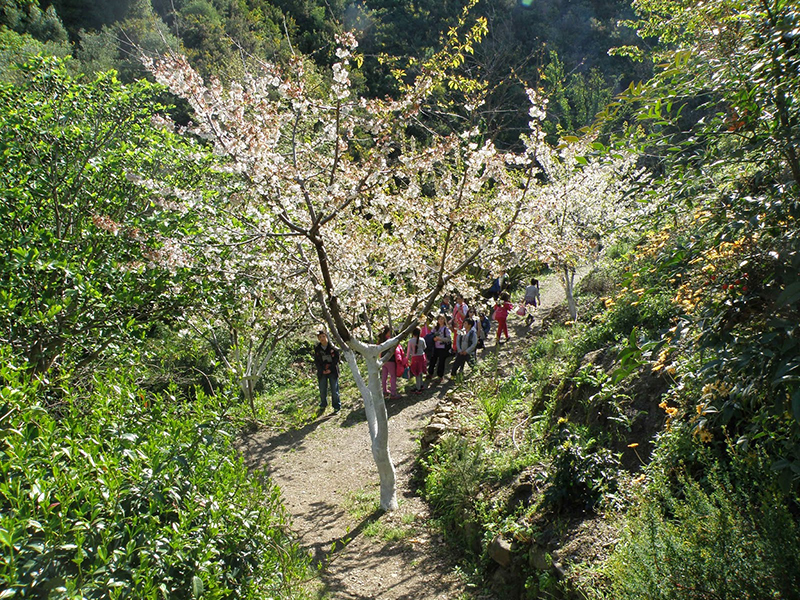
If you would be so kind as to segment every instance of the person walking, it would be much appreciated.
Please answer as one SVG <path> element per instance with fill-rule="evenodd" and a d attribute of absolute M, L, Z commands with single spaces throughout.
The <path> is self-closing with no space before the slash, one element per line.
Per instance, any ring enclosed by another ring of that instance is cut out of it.
<path fill-rule="evenodd" d="M 339 380 L 339 370 L 340 354 L 338 349 L 330 343 L 327 334 L 324 330 L 320 330 L 317 335 L 318 343 L 314 349 L 314 357 L 317 374 L 320 397 L 318 412 L 322 414 L 327 408 L 327 393 L 330 388 L 332 406 L 334 414 L 340 411 Z"/>
<path fill-rule="evenodd" d="M 509 313 L 513 308 L 513 306 L 510 302 L 510 298 L 507 292 L 502 292 L 494 310 L 494 320 L 496 320 L 498 324 L 497 329 L 497 344 L 501 343 L 501 334 L 505 333 L 507 342 L 510 338 L 507 326 L 507 318 Z"/>
<path fill-rule="evenodd" d="M 526 321 L 526 326 L 530 326 L 534 322 L 533 309 L 536 308 L 540 303 L 540 294 L 539 283 L 537 279 L 533 278 L 530 285 L 525 288 L 524 303 L 527 310 Z"/>
<path fill-rule="evenodd" d="M 457 338 L 457 353 L 452 366 L 451 377 L 455 377 L 458 373 L 462 371 L 467 361 L 474 370 L 475 365 L 475 354 L 478 343 L 478 334 L 474 318 L 468 317 L 465 322 L 467 329 L 465 332 L 459 334 Z"/>

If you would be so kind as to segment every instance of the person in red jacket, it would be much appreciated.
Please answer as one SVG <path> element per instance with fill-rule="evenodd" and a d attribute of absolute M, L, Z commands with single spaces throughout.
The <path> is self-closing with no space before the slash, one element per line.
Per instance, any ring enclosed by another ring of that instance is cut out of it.
<path fill-rule="evenodd" d="M 510 302 L 510 298 L 507 292 L 502 292 L 494 310 L 494 320 L 496 320 L 498 324 L 497 331 L 497 343 L 501 343 L 501 334 L 505 332 L 506 340 L 507 342 L 510 338 L 507 326 L 507 319 L 509 312 L 513 309 L 513 305 Z"/>

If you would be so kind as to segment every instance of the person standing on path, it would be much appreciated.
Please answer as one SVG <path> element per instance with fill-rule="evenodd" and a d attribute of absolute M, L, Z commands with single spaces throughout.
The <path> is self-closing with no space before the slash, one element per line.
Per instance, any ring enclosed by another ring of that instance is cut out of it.
<path fill-rule="evenodd" d="M 423 375 L 427 369 L 426 346 L 425 338 L 422 337 L 420 328 L 415 328 L 412 333 L 412 336 L 408 343 L 407 352 L 407 356 L 410 361 L 410 374 L 415 377 L 415 394 L 421 394 L 424 388 L 423 381 Z"/>
<path fill-rule="evenodd" d="M 339 393 L 339 369 L 340 355 L 339 350 L 330 343 L 326 332 L 322 329 L 318 334 L 318 342 L 314 350 L 314 357 L 317 373 L 320 395 L 319 414 L 323 413 L 327 406 L 327 392 L 330 387 L 332 410 L 335 414 L 341 409 Z"/>
<path fill-rule="evenodd" d="M 498 322 L 497 333 L 497 344 L 501 343 L 501 334 L 505 333 L 506 341 L 510 339 L 507 326 L 507 319 L 509 312 L 513 309 L 513 305 L 510 302 L 510 298 L 508 292 L 502 292 L 494 310 L 494 319 Z"/>
<path fill-rule="evenodd" d="M 539 283 L 537 279 L 533 278 L 530 285 L 525 288 L 524 305 L 526 305 L 527 312 L 526 321 L 526 326 L 530 326 L 534 322 L 533 309 L 540 305 L 541 302 L 540 297 Z M 533 308 L 528 308 L 529 305 Z"/>
<path fill-rule="evenodd" d="M 468 317 L 465 322 L 468 331 L 458 335 L 457 340 L 457 354 L 454 360 L 450 377 L 454 377 L 463 369 L 466 362 L 469 362 L 470 366 L 474 369 L 475 365 L 475 353 L 478 343 L 478 335 L 474 319 Z"/>
<path fill-rule="evenodd" d="M 392 399 L 399 399 L 397 388 L 398 369 L 402 374 L 404 357 L 400 343 L 393 348 L 385 351 L 381 358 L 385 359 L 381 369 L 381 379 L 383 395 Z M 391 327 L 386 326 L 379 336 L 378 343 L 381 344 L 392 337 L 393 333 Z M 387 378 L 389 382 L 389 387 L 387 391 Z"/>
<path fill-rule="evenodd" d="M 428 378 L 432 378 L 435 371 L 439 379 L 443 378 L 445 369 L 445 363 L 447 359 L 452 339 L 450 331 L 446 324 L 448 319 L 443 315 L 438 315 L 438 321 L 433 338 L 434 346 L 434 352 L 433 357 L 429 364 L 428 371 Z"/>

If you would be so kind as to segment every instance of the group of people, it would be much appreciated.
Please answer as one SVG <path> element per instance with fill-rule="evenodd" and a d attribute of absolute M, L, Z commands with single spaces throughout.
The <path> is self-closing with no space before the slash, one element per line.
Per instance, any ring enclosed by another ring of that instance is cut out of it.
<path fill-rule="evenodd" d="M 420 326 L 414 328 L 406 346 L 399 344 L 382 355 L 381 383 L 384 397 L 398 399 L 397 379 L 403 376 L 414 379 L 413 394 L 422 394 L 426 387 L 426 381 L 436 378 L 432 385 L 444 379 L 447 360 L 453 356 L 450 377 L 456 377 L 468 362 L 474 369 L 478 349 L 485 347 L 494 320 L 497 324 L 496 343 L 500 344 L 510 339 L 507 324 L 508 315 L 514 308 L 503 280 L 505 273 L 501 273 L 484 295 L 496 301 L 491 312 L 469 306 L 462 294 L 455 294 L 455 304 L 451 295 L 445 295 L 439 307 L 439 315 L 420 318 Z M 340 352 L 329 340 L 326 331 L 319 331 L 314 353 L 320 394 L 319 413 L 326 411 L 328 388 L 331 393 L 331 403 L 335 414 L 341 408 L 338 383 Z M 523 301 L 518 312 L 526 315 L 526 325 L 530 326 L 534 320 L 531 308 L 540 305 L 539 281 L 533 278 L 526 288 Z M 387 325 L 378 336 L 377 344 L 381 344 L 395 335 Z"/>

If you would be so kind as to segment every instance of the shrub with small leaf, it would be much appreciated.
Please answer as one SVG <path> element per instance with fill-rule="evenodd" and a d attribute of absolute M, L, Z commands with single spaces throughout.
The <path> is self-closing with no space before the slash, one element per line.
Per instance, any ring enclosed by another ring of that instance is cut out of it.
<path fill-rule="evenodd" d="M 715 460 L 704 459 L 707 469 L 702 477 L 694 476 L 684 469 L 675 478 L 651 472 L 651 482 L 641 501 L 631 514 L 621 541 L 608 565 L 608 573 L 613 584 L 614 597 L 620 599 L 686 600 L 726 598 L 796 598 L 800 583 L 800 529 L 789 507 L 793 502 L 780 491 L 775 473 L 770 470 L 765 454 L 750 453 L 746 456 L 735 457 L 728 467 Z"/>
<path fill-rule="evenodd" d="M 600 446 L 594 439 L 585 440 L 566 425 L 554 436 L 552 453 L 553 459 L 547 479 L 547 487 L 543 496 L 544 505 L 554 511 L 571 510 L 593 510 L 605 494 L 614 491 L 617 485 L 617 477 L 620 467 L 619 459 L 609 450 Z"/>
<path fill-rule="evenodd" d="M 87 397 L 65 389 L 58 419 L 40 405 L 41 390 L 23 380 L 10 364 L 0 369 L 0 470 L 0 586 L 3 598 L 171 598 L 292 598 L 305 571 L 306 559 L 290 538 L 279 492 L 266 478 L 249 474 L 240 459 L 235 456 L 225 424 L 224 399 L 199 393 L 190 405 L 168 395 L 148 395 L 123 377 L 98 381 Z"/>

